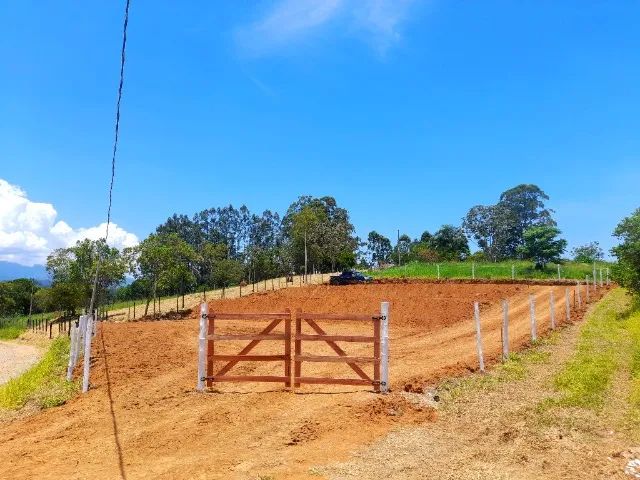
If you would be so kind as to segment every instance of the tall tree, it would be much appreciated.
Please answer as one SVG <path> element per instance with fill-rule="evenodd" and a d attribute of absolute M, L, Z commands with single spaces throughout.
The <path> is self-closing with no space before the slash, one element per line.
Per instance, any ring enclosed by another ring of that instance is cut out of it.
<path fill-rule="evenodd" d="M 536 268 L 543 269 L 547 263 L 560 261 L 560 257 L 566 248 L 567 242 L 565 239 L 558 238 L 561 232 L 557 227 L 549 225 L 540 225 L 527 228 L 524 233 L 524 243 L 518 247 L 518 251 L 525 258 L 533 260 L 536 264 Z"/>
<path fill-rule="evenodd" d="M 373 231 L 368 234 L 367 241 L 367 248 L 372 263 L 378 266 L 389 262 L 392 251 L 391 240 L 375 231 Z"/>
<path fill-rule="evenodd" d="M 470 251 L 467 238 L 461 228 L 450 225 L 443 225 L 430 239 L 429 244 L 436 253 L 440 259 L 448 261 L 456 260 L 457 261 L 464 260 L 470 253 Z"/>
<path fill-rule="evenodd" d="M 604 257 L 604 253 L 598 242 L 594 241 L 587 244 L 576 247 L 572 250 L 572 254 L 574 261 L 582 263 L 591 263 L 595 261 L 600 260 Z"/>
<path fill-rule="evenodd" d="M 478 205 L 471 208 L 463 220 L 463 228 L 468 235 L 473 238 L 487 257 L 494 261 L 518 256 L 520 251 L 518 247 L 524 244 L 524 231 L 533 226 L 556 226 L 555 222 L 552 218 L 553 211 L 545 207 L 544 201 L 549 198 L 538 186 L 529 184 L 521 184 L 502 193 L 497 204 L 488 206 Z"/>
<path fill-rule="evenodd" d="M 55 250 L 47 257 L 47 269 L 52 279 L 52 289 L 62 299 L 66 299 L 61 307 L 74 313 L 76 307 L 89 307 L 98 259 L 100 259 L 97 298 L 104 300 L 109 289 L 121 283 L 124 279 L 127 267 L 123 257 L 117 249 L 108 246 L 103 239 L 95 241 L 86 239 L 77 242 L 75 246 Z"/>
<path fill-rule="evenodd" d="M 620 242 L 620 244 L 612 248 L 611 252 L 618 259 L 617 263 L 613 268 L 614 277 L 620 285 L 630 290 L 635 295 L 640 297 L 640 208 L 637 208 L 630 216 L 623 219 L 617 226 L 613 234 Z"/>

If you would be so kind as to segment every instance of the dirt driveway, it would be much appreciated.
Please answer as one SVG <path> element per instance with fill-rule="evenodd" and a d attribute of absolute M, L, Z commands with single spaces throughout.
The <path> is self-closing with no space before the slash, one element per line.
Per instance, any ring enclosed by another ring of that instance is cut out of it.
<path fill-rule="evenodd" d="M 18 341 L 0 341 L 0 385 L 6 382 L 10 379 L 16 377 L 36 363 L 41 358 L 41 350 L 34 346 L 22 343 Z"/>

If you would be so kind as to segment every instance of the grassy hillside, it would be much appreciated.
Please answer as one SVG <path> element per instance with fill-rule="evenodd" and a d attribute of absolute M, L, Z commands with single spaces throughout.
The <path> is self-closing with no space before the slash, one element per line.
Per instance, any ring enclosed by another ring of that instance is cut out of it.
<path fill-rule="evenodd" d="M 437 264 L 431 263 L 412 262 L 403 266 L 390 268 L 382 270 L 372 270 L 367 273 L 375 278 L 413 277 L 422 278 L 438 278 L 438 267 L 440 272 L 440 279 L 471 279 L 475 267 L 475 279 L 507 279 L 512 278 L 512 266 L 515 279 L 558 279 L 557 265 L 553 264 L 547 265 L 544 270 L 537 270 L 532 262 L 522 261 L 504 261 L 506 262 L 486 263 L 473 262 L 445 262 Z M 584 280 L 586 275 L 592 275 L 594 265 L 590 264 L 566 262 L 560 265 L 560 275 L 562 279 L 569 279 Z M 598 262 L 596 266 L 598 278 L 600 267 L 603 271 L 603 277 L 606 282 L 606 268 L 610 268 L 611 264 L 604 262 Z"/>

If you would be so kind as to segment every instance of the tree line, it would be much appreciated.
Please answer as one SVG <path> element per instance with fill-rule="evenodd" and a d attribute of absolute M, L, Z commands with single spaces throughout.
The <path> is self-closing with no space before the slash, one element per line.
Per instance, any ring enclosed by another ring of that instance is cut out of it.
<path fill-rule="evenodd" d="M 549 198 L 537 185 L 523 184 L 502 192 L 495 205 L 478 205 L 471 207 L 459 225 L 446 224 L 433 233 L 426 231 L 417 239 L 399 232 L 395 242 L 374 230 L 363 240 L 357 236 L 347 210 L 339 206 L 333 197 L 301 196 L 290 205 L 282 217 L 276 212 L 266 210 L 260 214 L 253 213 L 244 205 L 238 208 L 231 205 L 203 210 L 192 215 L 173 214 L 137 246 L 120 250 L 107 246 L 104 241 L 81 240 L 71 247 L 54 250 L 48 257 L 46 266 L 52 281 L 51 288 L 43 288 L 30 280 L 0 283 L 0 315 L 12 312 L 27 312 L 26 298 L 31 311 L 65 311 L 71 314 L 88 307 L 99 258 L 100 264 L 97 295 L 99 304 L 114 300 L 144 300 L 147 308 L 158 296 L 184 294 L 202 288 L 220 288 L 293 274 L 306 274 L 314 271 L 331 272 L 353 267 L 378 268 L 415 261 L 430 262 L 475 260 L 480 261 L 498 261 L 508 259 L 530 259 L 541 269 L 549 262 L 559 262 L 566 249 L 566 240 L 562 239 L 551 209 L 545 207 Z M 573 250 L 572 255 L 577 261 L 590 262 L 603 258 L 603 253 L 596 241 Z M 480 250 L 472 254 L 468 240 L 474 241 Z"/>

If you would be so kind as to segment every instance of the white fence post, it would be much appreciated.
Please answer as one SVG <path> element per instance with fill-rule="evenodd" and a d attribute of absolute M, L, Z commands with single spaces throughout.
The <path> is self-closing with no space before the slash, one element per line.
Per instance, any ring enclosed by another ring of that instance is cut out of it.
<path fill-rule="evenodd" d="M 594 261 L 593 268 L 593 281 L 594 291 L 598 290 L 597 289 L 597 275 L 595 263 Z"/>
<path fill-rule="evenodd" d="M 566 321 L 570 323 L 570 293 L 569 288 L 565 288 L 565 296 L 566 316 Z"/>
<path fill-rule="evenodd" d="M 502 303 L 503 309 L 502 337 L 502 351 L 503 361 L 507 359 L 509 354 L 509 332 L 508 325 L 509 321 L 508 316 L 508 301 L 504 299 Z"/>
<path fill-rule="evenodd" d="M 512 280 L 515 280 L 515 265 L 512 265 L 511 268 L 511 276 Z"/>
<path fill-rule="evenodd" d="M 581 290 L 580 286 L 581 287 L 580 281 L 577 281 L 576 284 L 577 300 L 578 308 L 581 309 L 582 307 Z"/>
<path fill-rule="evenodd" d="M 70 330 L 70 334 L 69 359 L 67 370 L 67 381 L 72 381 L 73 369 L 75 366 L 76 344 L 77 346 L 76 337 L 78 335 L 77 331 L 76 322 L 71 322 Z"/>
<path fill-rule="evenodd" d="M 552 330 L 554 330 L 556 326 L 555 321 L 555 307 L 554 294 L 553 290 L 551 290 L 550 295 L 550 325 Z"/>
<path fill-rule="evenodd" d="M 599 273 L 600 287 L 602 287 L 604 286 L 603 277 L 603 270 L 601 267 L 599 270 Z"/>
<path fill-rule="evenodd" d="M 478 302 L 474 302 L 474 314 L 476 333 L 476 341 L 477 351 L 479 362 L 479 370 L 484 373 L 485 370 L 481 334 L 480 316 L 479 311 L 479 306 Z"/>
<path fill-rule="evenodd" d="M 207 350 L 208 319 L 208 303 L 202 302 L 200 310 L 199 331 L 199 335 L 198 339 L 199 343 L 198 358 L 198 370 L 197 391 L 204 391 L 205 387 L 206 368 Z"/>
<path fill-rule="evenodd" d="M 606 283 L 608 287 L 610 284 L 610 270 L 608 266 L 606 269 Z"/>
<path fill-rule="evenodd" d="M 561 280 L 561 269 L 560 264 L 557 264 L 557 270 L 558 280 Z"/>
<path fill-rule="evenodd" d="M 437 278 L 439 281 L 440 277 L 440 266 L 441 265 L 437 264 Z"/>
<path fill-rule="evenodd" d="M 389 390 L 389 302 L 382 302 L 380 305 L 380 379 L 380 391 L 386 394 Z"/>
<path fill-rule="evenodd" d="M 589 303 L 590 301 L 590 286 L 589 275 L 586 275 L 585 278 L 586 296 L 586 303 Z"/>
<path fill-rule="evenodd" d="M 529 296 L 530 304 L 530 313 L 531 339 L 534 343 L 537 339 L 537 328 L 535 310 L 535 299 L 534 295 L 530 294 Z"/>
<path fill-rule="evenodd" d="M 90 366 L 91 356 L 91 347 L 93 335 L 93 323 L 94 319 L 93 315 L 87 315 L 85 325 L 85 335 L 83 367 L 83 381 L 82 392 L 85 393 L 89 390 Z"/>
<path fill-rule="evenodd" d="M 475 262 L 472 262 L 472 279 L 475 279 Z"/>
<path fill-rule="evenodd" d="M 380 333 L 381 337 L 380 341 L 381 369 L 381 376 L 380 391 L 386 394 L 389 390 L 389 338 L 388 334 L 389 314 L 389 302 L 381 302 L 381 318 Z"/>

